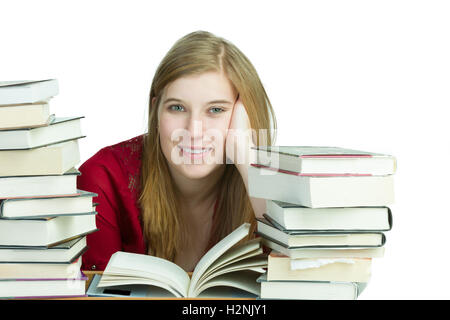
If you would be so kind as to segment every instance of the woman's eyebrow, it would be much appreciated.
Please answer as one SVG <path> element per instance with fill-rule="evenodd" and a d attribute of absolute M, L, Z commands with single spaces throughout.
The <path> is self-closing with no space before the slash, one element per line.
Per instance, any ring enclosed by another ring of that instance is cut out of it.
<path fill-rule="evenodd" d="M 214 101 L 210 101 L 206 104 L 232 104 L 232 102 L 227 100 L 212 100 Z M 184 101 L 180 99 L 174 98 L 168 98 L 162 103 L 165 104 L 169 102 L 175 102 L 184 103 Z"/>
<path fill-rule="evenodd" d="M 207 103 L 208 104 L 231 104 L 233 103 L 227 100 L 214 100 Z"/>
<path fill-rule="evenodd" d="M 173 98 L 169 98 L 167 99 L 162 103 L 165 104 L 169 102 L 179 102 L 183 103 L 183 101 L 179 99 Z"/>

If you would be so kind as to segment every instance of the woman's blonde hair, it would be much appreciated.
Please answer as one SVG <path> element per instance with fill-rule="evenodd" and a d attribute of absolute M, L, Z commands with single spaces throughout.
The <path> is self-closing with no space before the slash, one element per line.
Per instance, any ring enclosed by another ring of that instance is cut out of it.
<path fill-rule="evenodd" d="M 251 128 L 257 131 L 261 129 L 267 129 L 267 140 L 254 142 L 258 145 L 270 145 L 274 142 L 272 129 L 276 129 L 276 119 L 269 99 L 255 69 L 249 60 L 235 45 L 224 39 L 204 31 L 197 31 L 186 35 L 177 41 L 162 60 L 155 73 L 151 87 L 148 126 L 148 132 L 145 136 L 142 160 L 139 203 L 141 210 L 141 221 L 145 240 L 150 254 L 174 261 L 184 235 L 188 232 L 183 227 L 179 213 L 179 206 L 167 161 L 161 150 L 158 128 L 158 109 L 163 91 L 167 85 L 181 77 L 211 71 L 224 72 L 240 96 L 249 116 Z M 234 165 L 224 163 L 226 167 L 218 187 L 219 200 L 210 245 L 216 243 L 244 222 L 251 222 L 254 231 L 256 224 L 253 209 L 240 174 Z"/>

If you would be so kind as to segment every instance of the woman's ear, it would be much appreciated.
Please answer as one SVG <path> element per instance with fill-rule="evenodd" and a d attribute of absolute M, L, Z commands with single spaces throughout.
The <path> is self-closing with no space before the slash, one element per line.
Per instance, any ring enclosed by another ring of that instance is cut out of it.
<path fill-rule="evenodd" d="M 155 103 L 156 105 L 156 97 L 153 97 L 151 103 L 151 108 L 152 108 L 156 107 Z"/>

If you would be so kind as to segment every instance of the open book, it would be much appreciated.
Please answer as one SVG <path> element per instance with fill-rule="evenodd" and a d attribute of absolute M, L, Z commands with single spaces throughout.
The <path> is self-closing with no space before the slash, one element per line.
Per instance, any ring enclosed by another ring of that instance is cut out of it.
<path fill-rule="evenodd" d="M 249 234 L 250 224 L 244 223 L 210 249 L 200 260 L 196 266 L 190 278 L 187 272 L 173 262 L 153 256 L 118 251 L 112 255 L 97 286 L 98 288 L 115 286 L 134 285 L 142 285 L 155 286 L 166 290 L 177 297 L 197 297 L 202 293 L 201 297 L 217 297 L 230 296 L 230 287 L 245 291 L 257 296 L 260 294 L 260 284 L 255 280 L 264 272 L 267 265 L 267 255 L 263 253 L 260 237 L 238 244 L 243 239 Z"/>

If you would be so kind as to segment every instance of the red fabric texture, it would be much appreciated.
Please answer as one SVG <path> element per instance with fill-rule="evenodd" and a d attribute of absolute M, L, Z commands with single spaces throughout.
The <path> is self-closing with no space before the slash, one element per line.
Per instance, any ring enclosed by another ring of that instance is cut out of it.
<path fill-rule="evenodd" d="M 143 254 L 147 252 L 139 219 L 140 211 L 137 201 L 139 194 L 139 178 L 142 152 L 143 136 L 139 136 L 102 149 L 80 166 L 79 170 L 81 174 L 76 181 L 78 189 L 94 192 L 98 195 L 93 201 L 98 204 L 96 208 L 96 223 L 99 230 L 87 236 L 87 244 L 89 248 L 82 256 L 82 270 L 104 270 L 112 254 L 118 251 L 123 251 Z"/>

